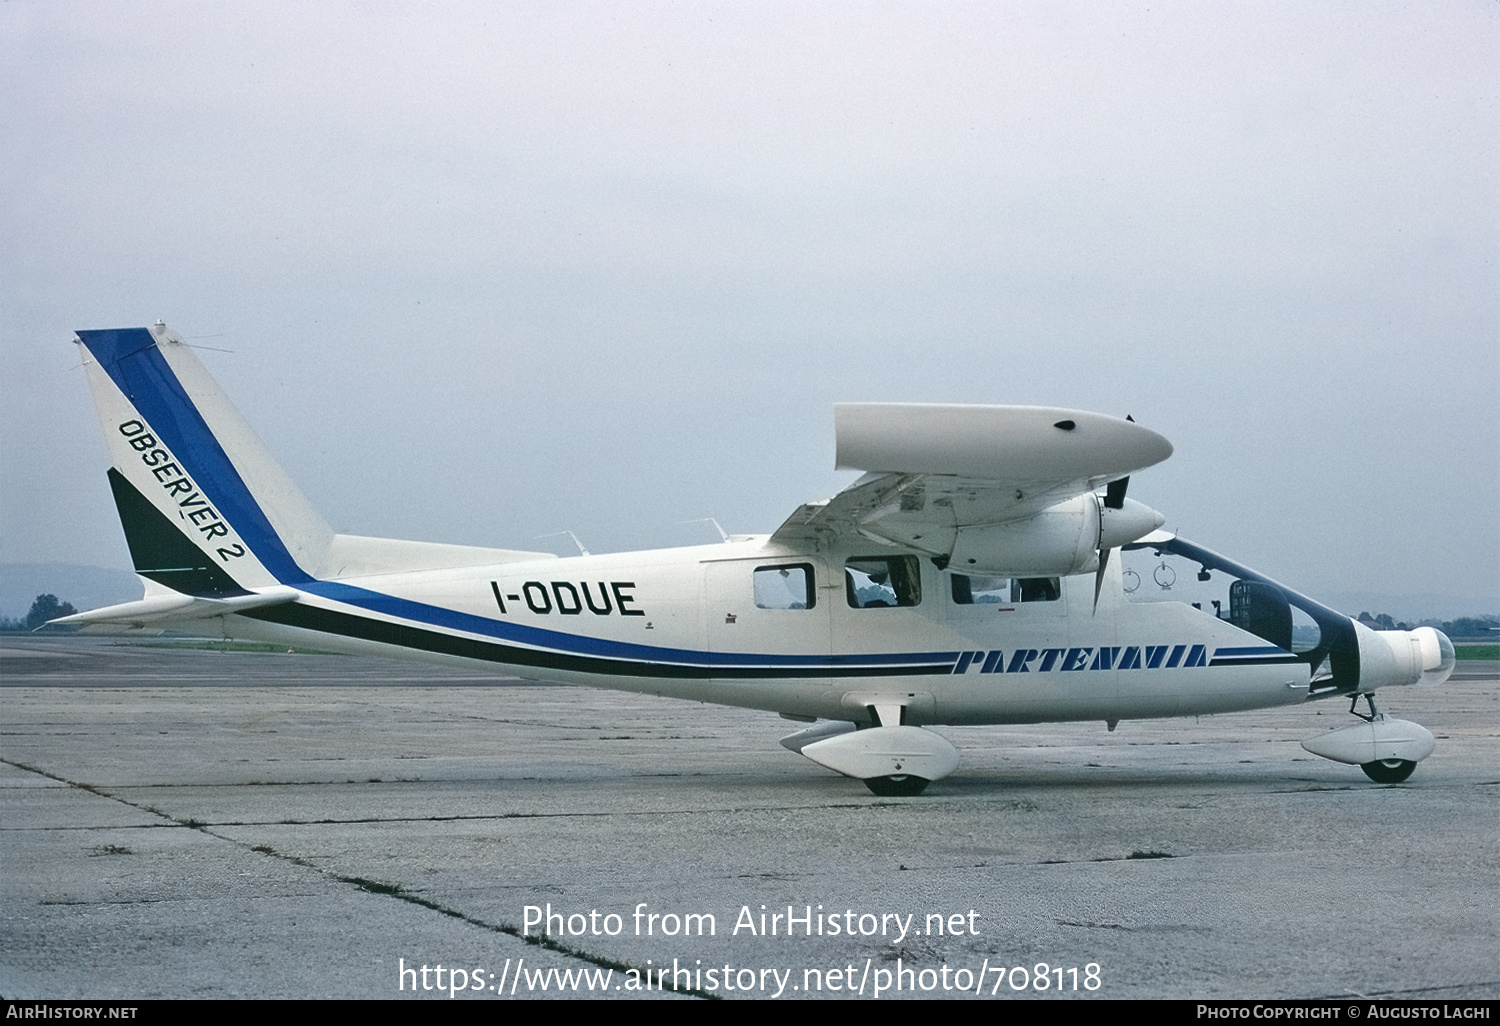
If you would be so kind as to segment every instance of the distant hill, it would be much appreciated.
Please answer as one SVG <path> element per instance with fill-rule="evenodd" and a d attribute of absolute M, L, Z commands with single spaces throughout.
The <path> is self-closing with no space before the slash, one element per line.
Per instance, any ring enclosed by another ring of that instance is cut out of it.
<path fill-rule="evenodd" d="M 129 571 L 60 563 L 0 563 L 0 616 L 19 620 L 26 615 L 38 595 L 48 593 L 82 611 L 141 598 L 143 590 L 139 577 Z"/>
<path fill-rule="evenodd" d="M 1450 620 L 1465 616 L 1500 615 L 1500 596 L 1458 596 L 1416 593 L 1401 595 L 1355 592 L 1325 592 L 1311 595 L 1315 599 L 1356 618 L 1362 611 L 1373 614 L 1388 613 L 1399 621 L 1406 621 L 1414 624 L 1425 619 Z"/>

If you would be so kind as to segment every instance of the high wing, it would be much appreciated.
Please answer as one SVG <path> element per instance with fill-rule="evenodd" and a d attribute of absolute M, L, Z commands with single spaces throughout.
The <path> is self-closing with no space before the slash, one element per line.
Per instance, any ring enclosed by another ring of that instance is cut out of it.
<path fill-rule="evenodd" d="M 1094 490 L 1168 458 L 1173 446 L 1157 433 L 1130 421 L 1090 412 L 1046 407 L 860 403 L 836 405 L 837 469 L 862 469 L 867 473 L 831 500 L 803 505 L 772 535 L 773 542 L 833 545 L 864 539 L 925 552 L 944 566 L 1002 573 L 1078 573 L 1097 567 L 1097 550 L 1130 542 L 1161 525 L 1160 515 L 1121 496 L 1114 504 L 1093 495 Z"/>

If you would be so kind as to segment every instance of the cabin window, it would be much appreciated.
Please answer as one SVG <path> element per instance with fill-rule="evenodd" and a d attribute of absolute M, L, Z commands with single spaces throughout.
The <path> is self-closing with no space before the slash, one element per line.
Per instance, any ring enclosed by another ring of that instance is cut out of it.
<path fill-rule="evenodd" d="M 964 605 L 987 604 L 1001 604 L 1008 605 L 1020 602 L 1057 601 L 1061 596 L 1060 579 L 1055 577 L 1031 578 L 1019 578 L 968 576 L 960 574 L 950 574 L 954 603 Z"/>
<path fill-rule="evenodd" d="M 919 564 L 915 556 L 894 556 L 890 557 L 858 557 L 847 560 L 845 567 L 846 596 L 850 607 L 859 609 L 916 606 L 921 602 Z"/>
<path fill-rule="evenodd" d="M 756 568 L 753 575 L 754 602 L 757 608 L 793 610 L 813 608 L 815 600 L 813 568 L 810 564 L 793 564 L 780 566 L 769 566 Z"/>

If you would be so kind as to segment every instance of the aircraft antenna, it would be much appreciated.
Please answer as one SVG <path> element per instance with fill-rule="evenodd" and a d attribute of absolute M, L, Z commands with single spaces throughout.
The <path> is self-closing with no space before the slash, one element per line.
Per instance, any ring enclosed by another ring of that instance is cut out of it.
<path fill-rule="evenodd" d="M 591 554 L 575 534 L 570 530 L 566 530 L 558 532 L 536 536 L 537 540 L 541 539 L 566 535 L 570 537 L 579 550 L 580 555 L 585 556 L 590 556 Z"/>
<path fill-rule="evenodd" d="M 681 524 L 688 524 L 708 522 L 713 525 L 720 535 L 723 542 L 727 543 L 731 540 L 729 536 L 715 518 L 711 517 L 697 519 L 679 522 Z"/>

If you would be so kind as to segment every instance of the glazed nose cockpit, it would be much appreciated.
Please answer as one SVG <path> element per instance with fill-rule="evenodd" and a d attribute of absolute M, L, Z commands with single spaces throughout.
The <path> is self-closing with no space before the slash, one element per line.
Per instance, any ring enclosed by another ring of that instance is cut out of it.
<path fill-rule="evenodd" d="M 1451 640 L 1432 627 L 1377 631 L 1221 555 L 1179 537 L 1161 533 L 1124 547 L 1147 560 L 1124 570 L 1124 586 L 1128 595 L 1159 600 L 1171 595 L 1287 651 L 1294 652 L 1310 666 L 1309 697 L 1367 694 L 1382 686 L 1413 684 L 1436 685 L 1449 678 L 1456 658 Z"/>
<path fill-rule="evenodd" d="M 1434 686 L 1447 680 L 1454 668 L 1456 655 L 1450 639 L 1434 628 L 1375 630 L 1220 555 L 1174 536 L 1157 534 L 1124 548 L 1151 558 L 1138 569 L 1126 569 L 1122 575 L 1127 596 L 1143 589 L 1148 581 L 1160 592 L 1169 592 L 1181 582 L 1183 598 L 1196 607 L 1296 656 L 1308 665 L 1308 698 L 1347 696 L 1360 722 L 1303 741 L 1303 748 L 1320 757 L 1360 767 L 1374 782 L 1398 785 L 1435 749 L 1435 736 L 1419 724 L 1387 716 L 1376 707 L 1376 688 L 1415 684 Z M 1212 611 L 1193 599 L 1193 584 L 1202 590 Z M 1212 597 L 1227 579 L 1227 599 Z M 1358 712 L 1363 701 L 1369 713 Z"/>

